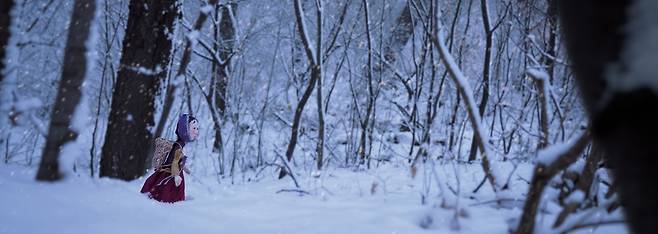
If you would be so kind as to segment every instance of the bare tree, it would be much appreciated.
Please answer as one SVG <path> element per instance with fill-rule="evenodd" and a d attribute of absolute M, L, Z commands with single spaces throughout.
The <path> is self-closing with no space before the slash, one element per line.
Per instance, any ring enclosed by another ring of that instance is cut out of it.
<path fill-rule="evenodd" d="M 488 139 L 488 135 L 483 131 L 481 118 L 477 113 L 472 90 L 461 70 L 448 50 L 443 41 L 445 41 L 444 36 L 435 29 L 433 29 L 431 38 L 433 43 L 439 52 L 441 58 L 458 90 L 461 97 L 464 99 L 465 105 L 470 122 L 475 135 L 474 139 L 477 144 L 482 156 L 482 166 L 487 178 L 491 184 L 492 188 L 495 193 L 506 188 L 508 185 L 501 183 L 501 178 L 496 177 L 501 174 L 497 172 L 498 170 L 493 164 L 493 153 L 490 147 Z M 438 21 L 435 16 L 433 19 Z M 439 25 L 438 22 L 433 25 Z"/>
<path fill-rule="evenodd" d="M 302 113 L 305 106 L 316 85 L 318 79 L 321 79 L 321 62 L 322 64 L 321 51 L 321 35 L 318 34 L 316 51 L 314 52 L 310 39 L 308 35 L 303 15 L 304 15 L 302 6 L 300 0 L 296 0 L 293 2 L 294 6 L 295 16 L 297 28 L 303 43 L 306 56 L 309 63 L 311 72 L 309 82 L 308 80 L 308 85 L 305 90 L 295 109 L 290 140 L 286 152 L 286 160 L 290 161 L 292 158 L 298 138 L 298 131 Z M 279 179 L 284 177 L 289 173 L 283 168 L 280 169 Z M 322 10 L 318 7 L 318 13 Z"/>
<path fill-rule="evenodd" d="M 211 102 L 214 98 L 214 104 L 208 103 L 212 113 L 214 111 L 213 117 L 215 132 L 215 137 L 213 145 L 213 152 L 220 152 L 222 147 L 222 133 L 220 123 L 225 116 L 226 106 L 226 96 L 229 79 L 231 59 L 235 52 L 236 34 L 236 22 L 234 22 L 237 3 L 232 2 L 225 5 L 217 5 L 215 15 L 213 35 L 215 41 L 212 50 L 206 45 L 201 43 L 208 51 L 214 55 L 211 67 L 211 80 L 210 89 L 208 94 Z"/>
<path fill-rule="evenodd" d="M 315 53 L 317 54 L 315 60 L 319 63 L 314 65 L 317 67 L 318 73 L 316 97 L 317 104 L 318 120 L 318 139 L 316 149 L 317 158 L 316 159 L 316 165 L 318 171 L 322 169 L 323 163 L 324 142 L 325 136 L 324 108 L 322 106 L 322 90 L 323 86 L 322 83 L 323 75 L 322 77 L 323 62 L 322 37 L 323 15 L 323 0 L 316 0 L 316 27 L 317 29 Z"/>
<path fill-rule="evenodd" d="M 59 170 L 59 165 L 58 161 L 60 154 L 61 147 L 77 138 L 79 129 L 73 129 L 70 127 L 76 108 L 88 108 L 85 106 L 77 107 L 82 95 L 81 89 L 87 70 L 88 63 L 86 55 L 87 50 L 92 48 L 87 48 L 87 41 L 89 40 L 92 22 L 96 12 L 96 0 L 76 0 L 71 18 L 64 56 L 64 63 L 61 76 L 60 84 L 54 106 L 45 146 L 36 179 L 42 181 L 54 181 L 59 180 L 63 176 Z"/>
<path fill-rule="evenodd" d="M 367 45 L 367 55 L 368 61 L 363 73 L 366 78 L 367 94 L 366 100 L 365 113 L 356 113 L 359 118 L 359 123 L 361 130 L 357 151 L 360 165 L 367 162 L 367 167 L 370 167 L 371 151 L 370 144 L 372 146 L 374 125 L 376 121 L 376 113 L 377 101 L 380 95 L 380 85 L 382 80 L 388 78 L 394 69 L 393 65 L 397 60 L 402 49 L 410 40 L 414 31 L 414 26 L 412 18 L 411 6 L 415 5 L 413 0 L 406 2 L 390 28 L 388 36 L 382 31 L 380 39 L 380 51 L 376 51 L 374 43 L 375 41 L 372 28 L 373 24 L 371 19 L 369 3 L 363 0 L 365 25 Z M 374 24 L 382 26 L 384 19 L 383 14 L 380 22 Z M 402 84 L 406 87 L 406 83 L 403 80 Z M 395 74 L 397 78 L 401 74 Z"/>
<path fill-rule="evenodd" d="M 481 8 L 482 19 L 485 36 L 485 48 L 482 78 L 482 94 L 480 102 L 478 108 L 478 113 L 482 119 L 486 109 L 488 100 L 490 95 L 489 93 L 490 87 L 491 59 L 493 44 L 493 39 L 494 33 L 503 20 L 509 8 L 508 4 L 503 16 L 496 22 L 491 21 L 490 9 L 488 5 L 488 0 L 481 0 L 480 4 Z M 468 161 L 472 161 L 476 159 L 477 152 L 476 150 L 477 144 L 474 140 L 471 145 L 471 149 L 469 155 Z"/>
<path fill-rule="evenodd" d="M 200 13 L 195 21 L 191 32 L 187 36 L 186 44 L 183 53 L 180 64 L 176 74 L 173 78 L 175 82 L 170 82 L 167 86 L 164 103 L 162 109 L 162 114 L 155 131 L 155 135 L 156 137 L 161 135 L 173 105 L 174 97 L 177 91 L 177 83 L 183 80 L 187 72 L 187 67 L 189 66 L 192 56 L 193 47 L 197 42 L 198 38 L 198 34 L 213 8 L 217 4 L 219 0 L 211 0 L 200 9 Z"/>
<path fill-rule="evenodd" d="M 366 111 L 360 122 L 362 128 L 361 133 L 359 145 L 358 152 L 360 156 L 359 164 L 364 164 L 366 159 L 366 140 L 369 124 L 375 104 L 375 91 L 372 83 L 373 79 L 373 63 L 372 59 L 374 50 L 373 50 L 370 26 L 369 9 L 367 0 L 363 0 L 365 25 L 367 44 L 367 51 L 368 56 L 367 69 L 365 73 L 367 84 L 368 90 L 368 94 Z"/>
<path fill-rule="evenodd" d="M 215 51 L 217 51 L 221 62 L 217 63 L 213 63 L 213 76 L 216 76 L 215 84 L 211 84 L 215 86 L 215 104 L 219 111 L 219 115 L 223 117 L 226 109 L 226 90 L 229 80 L 229 74 L 231 69 L 230 64 L 230 60 L 234 52 L 236 40 L 236 22 L 233 21 L 235 18 L 237 3 L 232 2 L 224 5 L 218 5 L 217 14 L 222 16 L 219 20 L 219 25 L 215 25 Z"/>
<path fill-rule="evenodd" d="M 117 80 L 113 90 L 111 109 L 100 164 L 100 176 L 132 180 L 144 174 L 149 147 L 143 147 L 151 145 L 153 135 L 149 129 L 154 126 L 155 98 L 156 92 L 162 80 L 166 77 L 172 43 L 168 33 L 173 32 L 173 24 L 178 12 L 178 6 L 175 0 L 159 1 L 151 0 L 147 1 L 131 0 L 129 7 L 129 15 L 124 39 Z"/>

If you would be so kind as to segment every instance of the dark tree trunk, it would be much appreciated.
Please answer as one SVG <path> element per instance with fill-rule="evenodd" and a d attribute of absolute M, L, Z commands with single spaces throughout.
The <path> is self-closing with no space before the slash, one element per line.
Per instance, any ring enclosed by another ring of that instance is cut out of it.
<path fill-rule="evenodd" d="M 300 0 L 296 0 L 293 2 L 294 6 L 296 24 L 298 33 L 303 43 L 306 56 L 311 68 L 310 80 L 302 96 L 295 109 L 295 110 L 289 143 L 286 152 L 286 160 L 291 162 L 298 138 L 298 130 L 303 110 L 318 80 L 321 79 L 321 68 L 319 63 L 321 62 L 318 58 L 314 57 L 313 54 L 310 40 L 307 36 L 306 30 L 303 25 L 303 11 Z M 279 179 L 283 178 L 289 173 L 282 167 L 279 174 Z"/>
<path fill-rule="evenodd" d="M 486 108 L 489 97 L 489 79 L 490 75 L 491 53 L 493 42 L 493 32 L 490 25 L 488 12 L 486 0 L 481 0 L 481 7 L 483 22 L 484 29 L 486 37 L 484 62 L 483 65 L 483 76 L 482 80 L 483 84 L 482 89 L 482 94 L 478 109 L 480 117 L 482 118 Z M 469 162 L 476 159 L 477 151 L 477 144 L 474 139 L 472 142 L 468 160 Z M 475 136 L 472 138 L 475 139 Z"/>
<path fill-rule="evenodd" d="M 78 135 L 77 129 L 70 128 L 72 118 L 76 108 L 88 108 L 85 106 L 77 107 L 81 98 L 81 86 L 85 78 L 87 68 L 86 43 L 89 38 L 91 25 L 96 9 L 96 0 L 76 0 L 71 19 L 68 36 L 64 53 L 64 60 L 60 84 L 54 106 L 45 147 L 43 153 L 36 179 L 42 181 L 54 181 L 59 180 L 62 176 L 59 170 L 59 165 L 58 160 L 60 153 L 61 147 L 67 143 L 76 139 Z"/>
<path fill-rule="evenodd" d="M 2 0 L 0 3 L 0 84 L 4 79 L 4 70 L 7 65 L 4 63 L 6 54 L 6 48 L 8 44 L 10 36 L 11 17 L 10 12 L 14 4 L 14 0 Z"/>
<path fill-rule="evenodd" d="M 569 54 L 581 93 L 592 123 L 593 137 L 600 144 L 604 151 L 604 156 L 614 167 L 615 183 L 619 185 L 619 193 L 630 228 L 633 233 L 653 233 L 657 230 L 658 210 L 658 191 L 655 187 L 655 180 L 658 176 L 658 146 L 658 134 L 658 98 L 657 94 L 648 87 L 622 90 L 615 90 L 615 84 L 605 82 L 609 80 L 627 80 L 638 79 L 631 73 L 626 72 L 631 58 L 621 56 L 622 50 L 628 50 L 624 46 L 633 45 L 628 43 L 627 25 L 631 18 L 638 15 L 626 15 L 629 11 L 628 7 L 637 1 L 624 0 L 614 1 L 576 1 L 562 0 L 557 4 Z M 613 77 L 609 72 L 613 65 L 621 71 Z M 645 32 L 653 29 L 647 28 L 638 28 L 635 32 Z M 652 70 L 656 80 L 657 67 L 645 67 Z"/>
<path fill-rule="evenodd" d="M 219 19 L 219 25 L 215 25 L 215 39 L 214 48 L 222 61 L 214 61 L 212 67 L 213 82 L 212 86 L 213 93 L 209 94 L 214 96 L 214 104 L 218 114 L 217 121 L 221 121 L 225 117 L 226 107 L 226 90 L 228 85 L 230 68 L 230 61 L 231 57 L 234 52 L 236 38 L 235 31 L 235 23 L 232 21 L 236 11 L 237 3 L 230 3 L 227 5 L 217 6 L 216 11 L 216 18 L 222 17 Z M 213 145 L 213 152 L 220 152 L 222 147 L 222 141 L 221 128 L 215 127 L 215 137 Z M 219 127 L 219 122 L 214 125 Z"/>
<path fill-rule="evenodd" d="M 154 134 L 156 137 L 161 136 L 172 108 L 173 108 L 174 96 L 178 87 L 177 82 L 171 82 L 167 85 L 164 103 L 162 107 L 162 112 Z M 192 58 L 193 45 L 196 44 L 197 38 L 186 37 L 187 39 L 176 75 L 174 76 L 174 80 L 178 80 L 186 76 L 187 68 Z M 208 17 L 210 12 L 201 9 L 200 12 L 195 21 L 192 30 L 194 32 L 200 32 L 204 24 Z M 218 2 L 220 0 L 209 0 L 206 6 L 214 7 Z"/>
<path fill-rule="evenodd" d="M 144 174 L 147 152 L 153 137 L 149 129 L 154 126 L 154 100 L 161 81 L 166 77 L 172 43 L 169 37 L 169 33 L 173 32 L 173 23 L 178 13 L 178 7 L 175 0 L 160 1 L 150 0 L 146 1 L 132 0 L 129 6 L 129 17 L 124 40 L 117 81 L 113 91 L 111 110 L 104 144 L 102 150 L 100 176 L 131 180 L 135 179 Z M 151 72 L 140 72 L 140 70 L 148 70 Z"/>
<path fill-rule="evenodd" d="M 555 60 L 557 57 L 556 48 L 558 37 L 558 27 L 557 4 L 557 0 L 548 0 L 548 11 L 547 9 L 549 28 L 550 32 L 549 33 L 549 39 L 548 44 L 546 50 L 547 54 L 553 58 L 544 56 L 545 64 L 547 68 L 547 72 L 550 78 L 549 77 L 550 85 L 554 83 Z"/>

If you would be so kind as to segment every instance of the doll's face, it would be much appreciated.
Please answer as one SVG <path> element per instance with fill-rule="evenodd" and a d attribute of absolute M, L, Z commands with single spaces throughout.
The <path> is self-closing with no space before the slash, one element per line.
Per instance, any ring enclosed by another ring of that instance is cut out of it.
<path fill-rule="evenodd" d="M 189 125 L 189 134 L 191 139 L 189 140 L 193 141 L 197 139 L 199 135 L 199 131 L 198 122 L 197 120 L 192 120 Z"/>

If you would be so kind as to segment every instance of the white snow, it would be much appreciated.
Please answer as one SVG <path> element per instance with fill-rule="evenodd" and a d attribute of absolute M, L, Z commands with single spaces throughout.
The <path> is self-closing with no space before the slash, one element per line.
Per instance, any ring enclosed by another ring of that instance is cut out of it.
<path fill-rule="evenodd" d="M 187 34 L 187 38 L 190 42 L 190 45 L 193 50 L 198 41 L 199 35 L 200 35 L 199 32 L 200 31 L 194 30 Z"/>
<path fill-rule="evenodd" d="M 565 200 L 566 203 L 571 204 L 581 203 L 583 202 L 585 198 L 585 194 L 581 191 L 580 190 L 576 190 L 568 196 Z"/>
<path fill-rule="evenodd" d="M 203 6 L 200 10 L 203 14 L 208 14 L 212 12 L 214 8 L 214 6 L 209 4 L 207 4 Z"/>
<path fill-rule="evenodd" d="M 547 165 L 545 166 L 551 165 L 554 161 L 558 159 L 560 155 L 564 154 L 566 152 L 576 143 L 578 139 L 582 137 L 582 134 L 586 133 L 582 132 L 565 142 L 553 144 L 545 148 L 538 151 L 537 158 L 535 162 L 542 165 Z"/>
<path fill-rule="evenodd" d="M 37 98 L 31 97 L 33 98 L 27 98 L 23 100 L 20 100 L 16 102 L 14 107 L 16 111 L 20 112 L 24 112 L 32 110 L 37 108 L 42 107 L 43 104 L 42 101 Z"/>

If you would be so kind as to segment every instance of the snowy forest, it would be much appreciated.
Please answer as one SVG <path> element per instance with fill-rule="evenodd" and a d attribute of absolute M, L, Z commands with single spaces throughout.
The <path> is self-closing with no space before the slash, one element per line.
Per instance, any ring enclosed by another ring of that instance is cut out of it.
<path fill-rule="evenodd" d="M 252 0 L 0 0 L 0 189 L 0 233 L 516 233 L 658 233 L 658 193 L 652 178 L 658 178 L 658 2 L 653 0 Z"/>

